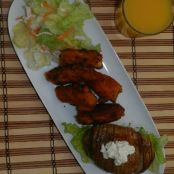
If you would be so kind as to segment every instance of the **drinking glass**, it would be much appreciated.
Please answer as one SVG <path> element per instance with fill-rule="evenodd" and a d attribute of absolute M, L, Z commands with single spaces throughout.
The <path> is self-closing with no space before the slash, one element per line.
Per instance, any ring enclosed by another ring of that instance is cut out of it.
<path fill-rule="evenodd" d="M 174 1 L 172 0 L 120 0 L 117 9 L 116 7 L 115 19 L 115 23 L 118 30 L 124 35 L 131 38 L 157 34 L 163 31 L 170 26 L 173 20 L 174 16 L 174 5 L 173 7 Z"/>

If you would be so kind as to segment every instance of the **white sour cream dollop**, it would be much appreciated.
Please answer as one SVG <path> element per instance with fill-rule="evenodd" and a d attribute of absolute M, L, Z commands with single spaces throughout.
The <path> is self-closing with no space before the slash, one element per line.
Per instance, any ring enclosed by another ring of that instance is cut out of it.
<path fill-rule="evenodd" d="M 121 165 L 122 164 L 127 162 L 128 160 L 128 155 L 130 155 L 134 153 L 135 151 L 135 147 L 131 145 L 126 141 L 111 141 L 106 144 L 102 144 L 100 152 L 104 153 L 103 154 L 103 158 L 108 159 L 110 158 L 114 160 L 114 164 L 117 166 Z"/>

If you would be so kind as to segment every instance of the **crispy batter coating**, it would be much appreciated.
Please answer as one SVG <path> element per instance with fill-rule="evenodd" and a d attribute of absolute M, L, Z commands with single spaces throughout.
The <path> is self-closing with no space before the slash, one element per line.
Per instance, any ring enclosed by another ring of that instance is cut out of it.
<path fill-rule="evenodd" d="M 92 124 L 98 124 L 111 122 L 120 119 L 124 114 L 124 109 L 121 105 L 117 104 L 114 104 L 108 103 L 106 104 L 97 104 L 93 111 L 89 111 L 91 112 L 78 111 L 76 118 L 77 122 L 81 124 L 87 125 Z"/>
<path fill-rule="evenodd" d="M 84 50 L 68 49 L 64 49 L 66 50 L 62 50 L 59 58 L 59 62 L 60 66 L 72 65 L 77 64 L 81 66 L 95 68 L 99 69 L 102 68 L 102 56 L 98 52 L 91 50 Z"/>
<path fill-rule="evenodd" d="M 114 79 L 111 77 L 96 71 L 92 69 L 77 66 L 69 67 L 71 66 L 68 66 L 64 67 L 59 67 L 54 69 L 50 71 L 45 74 L 46 79 L 54 84 L 60 84 L 75 83 L 79 83 L 84 82 L 100 97 L 100 101 L 104 102 L 109 100 L 113 102 L 115 102 L 118 95 L 122 90 L 122 88 L 120 84 Z"/>
<path fill-rule="evenodd" d="M 88 111 L 92 110 L 97 103 L 97 99 L 96 97 L 87 86 L 74 85 L 70 85 L 66 86 L 58 86 L 55 90 L 57 98 L 63 102 L 69 103 L 73 105 L 77 106 L 78 110 Z"/>
<path fill-rule="evenodd" d="M 115 103 L 118 95 L 122 90 L 122 88 L 120 84 L 115 80 L 109 76 L 99 73 L 97 73 L 96 78 L 97 76 L 96 80 L 89 81 L 88 83 L 89 85 L 95 92 L 100 98 L 99 97 L 99 102 L 103 103 L 104 102 L 108 101 L 109 100 L 113 102 L 114 103 Z"/>
<path fill-rule="evenodd" d="M 59 66 L 45 73 L 45 75 L 46 79 L 54 84 L 59 85 L 63 85 L 69 83 L 78 83 L 83 82 L 89 80 L 96 80 L 95 70 L 82 67 L 76 66 L 67 66 L 61 67 Z"/>

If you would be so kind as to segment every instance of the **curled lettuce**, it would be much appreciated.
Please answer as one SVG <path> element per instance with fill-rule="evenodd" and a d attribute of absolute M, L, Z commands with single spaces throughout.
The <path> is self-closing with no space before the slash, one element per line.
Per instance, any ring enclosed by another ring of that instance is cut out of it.
<path fill-rule="evenodd" d="M 84 163 L 88 163 L 90 160 L 90 159 L 86 154 L 83 147 L 82 140 L 85 133 L 90 127 L 91 126 L 83 126 L 79 127 L 78 125 L 70 123 L 63 123 L 65 133 L 70 133 L 72 136 L 71 143 L 76 151 L 80 154 L 81 158 Z"/>
<path fill-rule="evenodd" d="M 58 49 L 62 49 L 60 48 L 64 47 L 65 44 L 64 43 L 57 40 L 53 35 L 48 35 L 46 32 L 45 34 L 43 33 L 42 35 L 38 36 L 36 40 L 38 40 L 36 41 L 42 45 L 45 45 L 50 51 L 54 51 Z"/>
<path fill-rule="evenodd" d="M 46 11 L 42 6 L 41 4 L 44 2 L 46 2 L 50 4 L 51 6 L 56 7 L 57 7 L 60 1 L 61 0 L 25 0 L 27 6 L 28 5 L 30 7 L 31 7 L 33 13 L 37 15 L 41 15 L 42 14 Z"/>
<path fill-rule="evenodd" d="M 140 128 L 139 132 L 145 137 L 149 139 L 151 141 L 153 148 L 155 152 L 155 158 L 151 165 L 150 164 L 149 170 L 152 172 L 156 174 L 160 174 L 160 165 L 165 163 L 166 162 L 164 154 L 164 148 L 168 141 L 168 139 L 166 135 L 159 137 L 152 133 L 150 133 L 146 132 L 144 128 Z"/>
<path fill-rule="evenodd" d="M 52 59 L 52 56 L 50 54 L 42 53 L 36 49 L 38 48 L 36 47 L 32 47 L 34 48 L 27 49 L 24 54 L 25 56 L 26 61 L 27 59 L 27 66 L 31 69 L 36 70 L 44 66 L 46 66 L 50 64 Z"/>
<path fill-rule="evenodd" d="M 20 22 L 16 24 L 13 28 L 13 35 L 14 33 L 13 41 L 15 45 L 19 48 L 25 48 L 30 47 L 30 46 L 35 44 L 34 41 L 34 40 L 30 34 L 25 23 L 22 21 L 20 21 Z"/>

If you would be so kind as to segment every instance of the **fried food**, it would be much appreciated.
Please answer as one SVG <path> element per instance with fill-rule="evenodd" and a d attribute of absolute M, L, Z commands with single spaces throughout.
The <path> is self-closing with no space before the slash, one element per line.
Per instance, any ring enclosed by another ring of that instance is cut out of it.
<path fill-rule="evenodd" d="M 54 84 L 59 85 L 63 85 L 69 83 L 80 83 L 89 80 L 96 80 L 96 75 L 95 70 L 82 67 L 76 66 L 67 66 L 61 67 L 59 66 L 45 73 L 45 75 L 46 79 Z"/>
<path fill-rule="evenodd" d="M 92 110 L 97 103 L 97 99 L 96 97 L 87 86 L 74 85 L 70 85 L 66 86 L 58 86 L 55 90 L 57 98 L 63 102 L 69 103 L 73 105 L 77 106 L 78 110 L 88 111 Z"/>
<path fill-rule="evenodd" d="M 84 82 L 100 97 L 100 101 L 102 101 L 102 102 L 110 100 L 110 101 L 115 102 L 116 99 L 118 95 L 122 90 L 122 88 L 120 84 L 115 80 L 111 77 L 96 71 L 92 69 L 77 66 L 69 67 L 71 66 L 67 66 L 65 67 L 58 67 L 50 71 L 45 74 L 46 79 L 54 84 L 60 84 L 75 83 L 79 83 Z"/>
<path fill-rule="evenodd" d="M 77 122 L 81 124 L 87 125 L 92 124 L 98 124 L 111 122 L 120 119 L 124 114 L 124 109 L 121 105 L 117 104 L 105 103 L 107 104 L 97 104 L 93 111 L 86 112 L 82 111 L 78 111 L 76 118 Z"/>
<path fill-rule="evenodd" d="M 97 68 L 98 69 L 102 68 L 102 56 L 98 52 L 91 50 L 82 50 L 68 49 L 64 49 L 66 50 L 62 50 L 59 58 L 59 62 L 60 66 L 73 65 L 77 64 L 81 66 L 93 68 Z"/>
<path fill-rule="evenodd" d="M 99 97 L 99 102 L 101 102 L 102 103 L 110 100 L 110 102 L 111 100 L 114 104 L 116 100 L 118 95 L 122 90 L 122 88 L 120 84 L 115 80 L 109 76 L 102 74 L 97 72 L 96 76 L 96 80 L 91 80 L 86 83 L 94 90 L 94 91 Z"/>
<path fill-rule="evenodd" d="M 137 174 L 142 172 L 146 170 L 150 165 L 154 159 L 155 154 L 154 153 L 151 142 L 147 139 L 144 138 L 140 133 L 136 132 L 133 128 L 120 126 L 111 124 L 104 124 L 102 125 L 97 125 L 88 130 L 84 136 L 83 142 L 85 151 L 89 157 L 90 156 L 93 159 L 97 166 L 109 172 L 117 174 L 130 174 L 132 173 Z M 107 159 L 103 158 L 103 154 L 100 151 L 102 144 L 105 144 L 111 141 L 128 141 L 131 146 L 132 144 L 135 148 L 135 152 L 132 154 L 128 156 L 128 162 L 124 163 L 119 166 L 116 166 L 113 159 Z"/>

